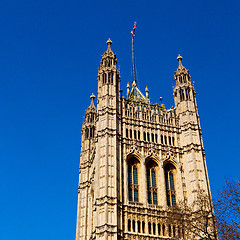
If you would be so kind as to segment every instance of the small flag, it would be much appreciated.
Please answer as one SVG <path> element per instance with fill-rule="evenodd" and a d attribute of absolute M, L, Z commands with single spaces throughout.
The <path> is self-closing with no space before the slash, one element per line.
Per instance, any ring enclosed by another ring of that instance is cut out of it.
<path fill-rule="evenodd" d="M 132 29 L 131 33 L 133 39 L 135 35 L 135 30 L 137 26 L 137 24 L 138 23 L 134 22 L 133 31 Z"/>

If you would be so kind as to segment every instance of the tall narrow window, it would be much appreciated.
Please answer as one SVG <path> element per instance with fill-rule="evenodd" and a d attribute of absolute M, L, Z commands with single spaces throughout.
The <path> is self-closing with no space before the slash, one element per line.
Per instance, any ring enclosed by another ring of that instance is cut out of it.
<path fill-rule="evenodd" d="M 128 223 L 128 230 L 130 233 L 131 229 L 131 222 L 129 218 Z"/>
<path fill-rule="evenodd" d="M 153 235 L 157 234 L 156 233 L 156 225 L 157 224 L 153 223 Z"/>
<path fill-rule="evenodd" d="M 139 220 L 137 223 L 137 229 L 138 227 L 137 232 L 140 233 L 141 231 L 141 224 Z"/>
<path fill-rule="evenodd" d="M 176 205 L 176 195 L 175 186 L 174 177 L 174 173 L 176 170 L 171 164 L 167 164 L 165 167 L 165 182 L 166 186 L 167 204 L 168 206 L 172 206 Z"/>
<path fill-rule="evenodd" d="M 137 159 L 135 158 L 131 158 L 129 159 L 128 168 L 128 177 L 129 201 L 135 202 L 139 202 L 139 193 L 138 176 L 138 163 L 139 163 Z"/>
<path fill-rule="evenodd" d="M 161 233 L 161 226 L 159 222 L 158 224 L 158 234 L 160 237 Z"/>
<path fill-rule="evenodd" d="M 137 133 L 135 129 L 134 132 L 134 139 L 137 139 Z"/>
<path fill-rule="evenodd" d="M 154 161 L 150 160 L 147 165 L 147 181 L 148 199 L 148 203 L 151 204 L 157 205 L 158 204 L 157 197 L 157 190 L 156 177 L 156 173 L 157 165 Z"/>
<path fill-rule="evenodd" d="M 142 222 L 142 233 L 145 233 L 145 222 Z"/>
<path fill-rule="evenodd" d="M 135 221 L 133 219 L 132 224 L 132 231 L 135 232 Z"/>
<path fill-rule="evenodd" d="M 169 232 L 169 237 L 172 237 L 172 229 L 170 224 L 169 226 L 169 230 L 168 228 Z"/>
<path fill-rule="evenodd" d="M 148 226 L 148 233 L 151 234 L 151 223 L 149 221 Z"/>
<path fill-rule="evenodd" d="M 152 142 L 154 142 L 154 134 L 153 133 L 151 134 Z"/>
<path fill-rule="evenodd" d="M 165 143 L 167 146 L 167 136 L 164 136 Z"/>
<path fill-rule="evenodd" d="M 171 139 L 170 135 L 168 141 L 169 139 L 169 145 L 172 145 Z"/>

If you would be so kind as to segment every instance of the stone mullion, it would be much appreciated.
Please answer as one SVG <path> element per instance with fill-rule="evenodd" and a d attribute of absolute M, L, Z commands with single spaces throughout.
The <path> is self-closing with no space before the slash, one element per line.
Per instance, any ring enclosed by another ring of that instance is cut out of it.
<path fill-rule="evenodd" d="M 165 176 L 163 166 L 163 164 L 161 164 L 161 166 L 159 168 L 159 192 L 162 194 L 158 194 L 158 197 L 159 205 L 164 206 L 168 205 L 167 204 L 166 197 L 166 191 L 165 180 Z"/>
<path fill-rule="evenodd" d="M 147 205 L 147 183 L 146 168 L 145 161 L 142 161 L 141 164 L 142 185 L 142 200 L 144 201 L 142 201 L 144 205 Z"/>

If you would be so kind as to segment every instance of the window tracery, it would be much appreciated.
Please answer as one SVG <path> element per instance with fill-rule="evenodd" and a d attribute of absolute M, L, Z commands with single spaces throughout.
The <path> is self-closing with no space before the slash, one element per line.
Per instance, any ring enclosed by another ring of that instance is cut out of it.
<path fill-rule="evenodd" d="M 168 206 L 172 206 L 176 205 L 176 197 L 175 182 L 174 177 L 176 170 L 174 166 L 172 164 L 168 163 L 165 167 L 164 169 L 165 173 L 165 183 L 166 187 L 167 203 Z"/>
<path fill-rule="evenodd" d="M 157 205 L 158 204 L 157 197 L 157 183 L 156 178 L 157 164 L 152 160 L 150 160 L 147 164 L 147 185 L 148 199 L 148 203 L 151 204 Z"/>
<path fill-rule="evenodd" d="M 129 201 L 134 202 L 139 202 L 139 193 L 138 176 L 138 169 L 139 161 L 134 157 L 133 157 L 129 159 L 128 164 L 128 187 Z"/>

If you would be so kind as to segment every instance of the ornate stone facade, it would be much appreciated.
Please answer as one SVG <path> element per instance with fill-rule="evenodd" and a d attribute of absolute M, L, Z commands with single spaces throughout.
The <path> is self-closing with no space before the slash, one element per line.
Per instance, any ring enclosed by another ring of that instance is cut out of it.
<path fill-rule="evenodd" d="M 120 72 L 117 66 L 117 59 L 111 48 L 111 39 L 107 41 L 108 48 L 102 56 L 98 78 L 97 108 L 94 104 L 95 95 L 91 95 L 91 104 L 85 114 L 85 121 L 82 127 L 82 138 L 80 162 L 78 203 L 76 240 L 83 240 L 95 239 L 99 240 L 136 239 L 184 239 L 183 229 L 178 226 L 170 224 L 167 217 L 168 209 L 181 201 L 190 204 L 195 200 L 197 190 L 202 189 L 211 197 L 201 131 L 194 89 L 189 72 L 182 64 L 182 56 L 178 56 L 179 65 L 174 75 L 175 85 L 173 92 L 175 106 L 167 110 L 163 104 L 152 104 L 149 97 L 148 89 L 145 90 L 146 96 L 142 94 L 133 80 L 132 88 L 127 84 L 127 97 L 121 96 L 120 85 Z"/>

